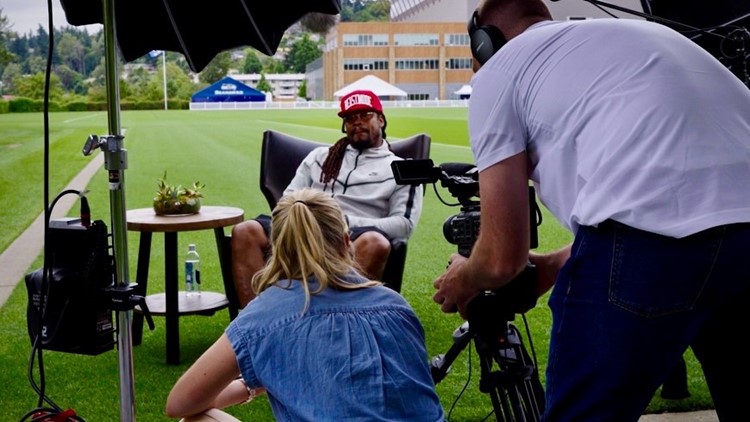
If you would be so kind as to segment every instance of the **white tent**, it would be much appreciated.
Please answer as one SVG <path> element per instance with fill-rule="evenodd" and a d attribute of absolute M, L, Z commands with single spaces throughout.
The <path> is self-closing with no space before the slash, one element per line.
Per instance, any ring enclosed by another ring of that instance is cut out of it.
<path fill-rule="evenodd" d="M 472 87 L 469 85 L 463 85 L 460 89 L 454 92 L 454 94 L 461 96 L 470 96 L 472 92 Z"/>
<path fill-rule="evenodd" d="M 368 75 L 340 89 L 334 93 L 335 98 L 341 97 L 352 91 L 362 89 L 371 91 L 379 97 L 405 97 L 409 96 L 406 92 L 393 85 L 392 85 L 373 75 Z"/>

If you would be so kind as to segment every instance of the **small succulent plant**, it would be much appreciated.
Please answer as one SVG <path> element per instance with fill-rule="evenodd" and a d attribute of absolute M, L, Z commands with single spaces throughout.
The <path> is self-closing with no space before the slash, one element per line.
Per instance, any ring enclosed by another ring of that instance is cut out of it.
<path fill-rule="evenodd" d="M 170 185 L 167 181 L 167 172 L 165 171 L 163 177 L 157 180 L 157 184 L 158 188 L 153 201 L 154 212 L 158 215 L 193 214 L 199 212 L 203 195 L 201 191 L 205 186 L 197 180 L 190 188 L 186 188 L 181 185 Z"/>

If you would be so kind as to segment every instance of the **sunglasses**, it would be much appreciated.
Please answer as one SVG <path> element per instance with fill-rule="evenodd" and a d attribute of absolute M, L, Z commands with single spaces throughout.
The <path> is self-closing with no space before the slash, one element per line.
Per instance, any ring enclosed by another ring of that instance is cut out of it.
<path fill-rule="evenodd" d="M 352 114 L 343 118 L 344 124 L 352 124 L 357 122 L 361 120 L 366 122 L 373 118 L 377 113 L 373 112 L 361 112 L 359 113 Z"/>

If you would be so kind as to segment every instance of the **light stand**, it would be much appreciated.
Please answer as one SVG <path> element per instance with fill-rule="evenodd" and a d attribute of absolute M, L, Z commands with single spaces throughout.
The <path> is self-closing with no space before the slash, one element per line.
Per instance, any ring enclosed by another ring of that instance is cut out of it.
<path fill-rule="evenodd" d="M 125 190 L 124 171 L 127 167 L 127 155 L 123 145 L 120 122 L 118 64 L 116 53 L 114 0 L 103 0 L 103 29 L 105 53 L 105 69 L 108 115 L 108 129 L 111 134 L 100 139 L 94 136 L 90 137 L 83 150 L 84 155 L 89 155 L 93 149 L 99 147 L 103 150 L 108 178 L 113 249 L 115 266 L 115 285 L 111 292 L 112 296 L 113 310 L 117 312 L 117 335 L 120 382 L 120 421 L 135 421 L 134 377 L 131 334 L 133 301 L 139 299 L 130 295 L 133 289 L 129 282 L 127 247 Z"/>
<path fill-rule="evenodd" d="M 122 143 L 119 101 L 119 82 L 117 69 L 118 63 L 116 53 L 114 0 L 103 0 L 105 60 L 105 70 L 108 112 L 108 129 L 111 136 L 106 143 L 105 156 L 105 168 L 107 169 L 110 195 L 110 207 L 113 249 L 115 258 L 115 280 L 116 288 L 129 288 L 127 236 L 126 227 L 125 184 L 124 171 L 127 167 L 127 155 Z M 118 310 L 117 314 L 118 336 L 118 347 L 120 382 L 120 421 L 135 421 L 134 377 L 131 334 L 132 320 L 132 310 Z"/>

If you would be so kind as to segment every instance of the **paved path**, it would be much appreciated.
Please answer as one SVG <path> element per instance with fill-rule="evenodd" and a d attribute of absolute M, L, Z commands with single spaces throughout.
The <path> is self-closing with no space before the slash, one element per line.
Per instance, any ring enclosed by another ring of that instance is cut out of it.
<path fill-rule="evenodd" d="M 0 255 L 0 299 L 1 308 L 16 286 L 23 278 L 42 251 L 44 238 L 44 212 L 42 212 L 26 230 Z M 100 152 L 93 157 L 91 161 L 69 184 L 65 189 L 84 190 L 93 176 L 104 163 L 103 154 Z M 57 203 L 50 218 L 58 218 L 66 216 L 73 205 L 78 202 L 78 197 L 74 195 L 65 195 Z M 59 192 L 50 193 L 51 202 Z"/>
<path fill-rule="evenodd" d="M 704 411 L 700 411 L 681 413 L 673 413 L 659 414 L 645 415 L 640 418 L 639 422 L 718 422 L 719 420 L 714 410 L 706 410 Z"/>
<path fill-rule="evenodd" d="M 0 256 L 0 284 L 0 308 L 4 304 L 18 283 L 29 270 L 29 268 L 42 251 L 43 243 L 44 212 L 34 220 L 31 226 L 10 245 Z M 705 411 L 651 415 L 644 415 L 638 422 L 719 422 L 714 410 Z M 100 152 L 71 182 L 65 189 L 73 189 L 80 190 L 85 189 L 92 177 L 103 164 L 103 156 Z M 78 202 L 78 198 L 73 195 L 67 195 L 59 200 L 51 217 L 58 218 L 66 216 L 71 207 Z"/>

